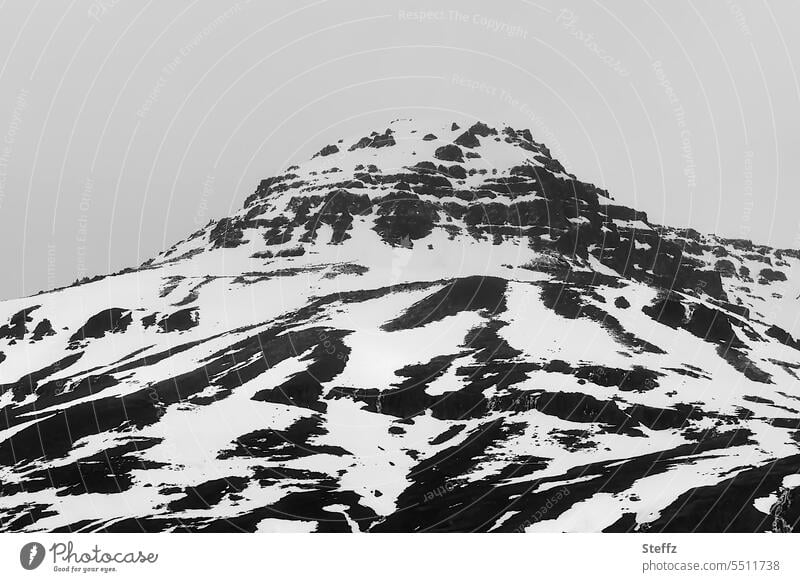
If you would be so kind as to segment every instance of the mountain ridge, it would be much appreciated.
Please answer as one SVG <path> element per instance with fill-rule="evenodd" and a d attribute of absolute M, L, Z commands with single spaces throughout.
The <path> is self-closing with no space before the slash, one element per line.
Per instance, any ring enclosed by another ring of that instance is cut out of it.
<path fill-rule="evenodd" d="M 796 312 L 798 252 L 649 223 L 647 214 L 617 203 L 609 193 L 570 174 L 529 131 L 484 124 L 421 126 L 410 120 L 394 120 L 383 130 L 321 147 L 311 160 L 262 181 L 237 213 L 210 223 L 136 269 L 0 305 L 0 531 L 781 531 L 797 525 L 800 358 Z"/>

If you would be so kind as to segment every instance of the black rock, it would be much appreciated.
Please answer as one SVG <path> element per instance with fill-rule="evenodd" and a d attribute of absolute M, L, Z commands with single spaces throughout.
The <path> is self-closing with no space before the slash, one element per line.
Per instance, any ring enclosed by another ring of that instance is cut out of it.
<path fill-rule="evenodd" d="M 463 163 L 463 151 L 456 145 L 449 144 L 435 149 L 434 157 L 440 160 Z"/>

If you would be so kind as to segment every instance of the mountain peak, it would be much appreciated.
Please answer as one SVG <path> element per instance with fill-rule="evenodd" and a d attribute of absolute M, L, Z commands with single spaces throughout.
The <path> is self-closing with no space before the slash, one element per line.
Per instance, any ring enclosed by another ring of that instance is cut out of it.
<path fill-rule="evenodd" d="M 615 217 L 644 218 L 644 214 L 615 207 L 609 193 L 568 173 L 545 145 L 534 140 L 530 130 L 503 126 L 495 128 L 478 121 L 464 129 L 454 122 L 424 127 L 408 119 L 392 120 L 385 128 L 325 145 L 306 163 L 289 167 L 284 173 L 262 180 L 237 214 L 210 225 L 188 244 L 184 242 L 169 250 L 161 260 L 200 251 L 205 242 L 213 248 L 233 248 L 246 246 L 261 257 L 311 245 L 344 243 L 365 228 L 374 232 L 383 243 L 394 245 L 403 240 L 417 241 L 444 231 L 451 240 L 492 238 L 496 241 L 524 236 L 559 237 L 590 224 L 596 225 L 594 237 L 600 236 L 601 208 L 610 208 Z"/>

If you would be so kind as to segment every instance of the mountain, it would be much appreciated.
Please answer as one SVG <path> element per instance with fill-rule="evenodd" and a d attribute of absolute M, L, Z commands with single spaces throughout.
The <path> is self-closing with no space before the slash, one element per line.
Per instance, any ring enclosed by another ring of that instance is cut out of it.
<path fill-rule="evenodd" d="M 799 253 L 653 224 L 644 213 L 617 203 L 608 192 L 571 175 L 529 131 L 461 122 L 429 128 L 410 120 L 394 120 L 385 129 L 324 146 L 309 162 L 262 181 L 237 214 L 213 222 L 139 267 L 31 297 L 0 302 L 0 531 L 370 531 L 792 531 L 800 518 L 800 343 L 796 335 Z"/>

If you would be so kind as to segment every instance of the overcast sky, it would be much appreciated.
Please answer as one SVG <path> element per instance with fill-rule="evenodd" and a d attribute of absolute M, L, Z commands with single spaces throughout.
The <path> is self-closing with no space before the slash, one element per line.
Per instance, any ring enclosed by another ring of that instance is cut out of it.
<path fill-rule="evenodd" d="M 798 4 L 793 0 L 641 1 L 561 1 L 539 0 L 400 2 L 332 0 L 194 1 L 75 0 L 71 2 L 7 0 L 0 7 L 0 226 L 3 244 L 0 298 L 23 295 L 142 262 L 209 221 L 235 211 L 261 179 L 310 156 L 323 145 L 368 129 L 383 129 L 395 117 L 472 118 L 530 128 L 577 177 L 608 188 L 618 200 L 649 212 L 650 220 L 785 247 L 799 247 L 800 110 Z"/>

